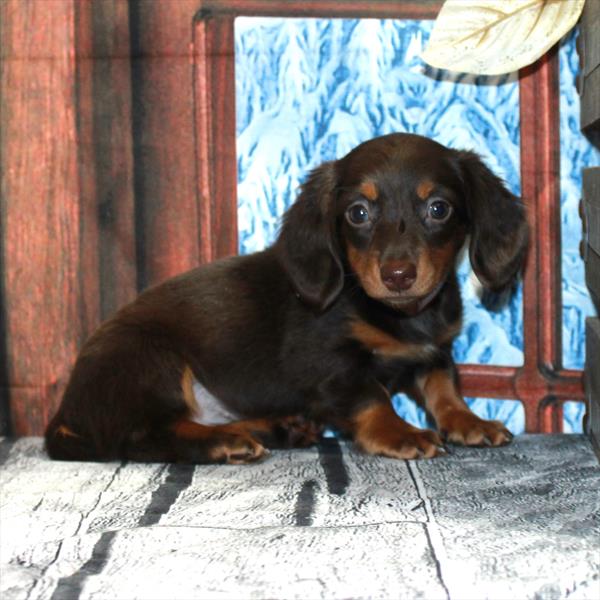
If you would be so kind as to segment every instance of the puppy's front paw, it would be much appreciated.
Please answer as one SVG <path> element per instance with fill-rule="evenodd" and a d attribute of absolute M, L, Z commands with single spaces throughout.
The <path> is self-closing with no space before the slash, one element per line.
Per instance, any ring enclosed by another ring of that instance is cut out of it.
<path fill-rule="evenodd" d="M 304 448 L 317 443 L 323 430 L 322 426 L 300 415 L 270 419 L 265 419 L 248 422 L 247 428 L 252 436 L 256 437 L 265 447 L 276 449 Z"/>
<path fill-rule="evenodd" d="M 361 449 L 370 454 L 376 454 L 398 459 L 432 458 L 445 453 L 442 442 L 438 434 L 434 431 L 411 428 L 410 430 L 404 429 L 397 431 L 387 431 L 371 437 L 361 437 L 357 442 Z"/>
<path fill-rule="evenodd" d="M 491 421 L 483 420 L 469 410 L 454 410 L 447 413 L 440 419 L 439 426 L 440 433 L 445 440 L 453 443 L 470 446 L 499 446 L 507 444 L 512 440 L 513 436 L 509 430 L 499 421 Z"/>
<path fill-rule="evenodd" d="M 298 415 L 284 418 L 280 420 L 276 423 L 276 428 L 275 435 L 280 437 L 283 447 L 292 448 L 304 448 L 316 444 L 320 438 L 323 430 L 322 426 L 315 422 Z"/>

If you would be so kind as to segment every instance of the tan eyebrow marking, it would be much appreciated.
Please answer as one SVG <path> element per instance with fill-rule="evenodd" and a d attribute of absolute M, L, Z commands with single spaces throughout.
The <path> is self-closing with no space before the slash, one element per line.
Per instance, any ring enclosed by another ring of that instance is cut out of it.
<path fill-rule="evenodd" d="M 429 180 L 422 180 L 418 185 L 416 189 L 417 194 L 420 199 L 426 200 L 432 191 L 434 187 L 434 183 Z"/>
<path fill-rule="evenodd" d="M 371 201 L 375 201 L 378 196 L 378 190 L 376 185 L 372 180 L 367 180 L 361 184 L 359 190 L 361 194 Z"/>

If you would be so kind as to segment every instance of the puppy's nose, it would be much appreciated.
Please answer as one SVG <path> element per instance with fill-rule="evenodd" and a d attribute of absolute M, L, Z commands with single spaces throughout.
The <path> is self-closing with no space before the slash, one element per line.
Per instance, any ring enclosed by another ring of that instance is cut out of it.
<path fill-rule="evenodd" d="M 391 291 L 401 291 L 409 289 L 414 283 L 417 277 L 416 267 L 413 263 L 405 261 L 390 261 L 383 264 L 380 269 L 380 273 L 382 281 L 387 288 Z"/>

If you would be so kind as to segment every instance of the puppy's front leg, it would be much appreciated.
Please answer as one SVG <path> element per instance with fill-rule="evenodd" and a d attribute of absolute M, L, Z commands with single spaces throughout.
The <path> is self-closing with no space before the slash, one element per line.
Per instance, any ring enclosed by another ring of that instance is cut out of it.
<path fill-rule="evenodd" d="M 499 421 L 489 421 L 481 419 L 470 410 L 459 392 L 453 369 L 437 369 L 429 372 L 417 379 L 417 386 L 424 398 L 426 408 L 432 415 L 443 438 L 455 443 L 471 446 L 479 446 L 484 445 L 499 446 L 508 443 L 513 437 L 509 430 Z"/>
<path fill-rule="evenodd" d="M 418 429 L 406 422 L 397 415 L 389 402 L 375 402 L 360 410 L 353 418 L 355 442 L 366 452 L 399 459 L 432 458 L 443 452 L 441 439 L 435 431 Z"/>
<path fill-rule="evenodd" d="M 345 422 L 344 429 L 349 430 L 356 444 L 364 451 L 370 454 L 376 454 L 399 459 L 411 459 L 423 457 L 431 458 L 443 452 L 442 444 L 439 435 L 433 431 L 418 429 L 401 419 L 394 411 L 389 394 L 385 388 L 378 383 L 373 381 L 370 385 L 364 385 L 354 389 L 353 399 L 355 407 L 350 416 Z"/>

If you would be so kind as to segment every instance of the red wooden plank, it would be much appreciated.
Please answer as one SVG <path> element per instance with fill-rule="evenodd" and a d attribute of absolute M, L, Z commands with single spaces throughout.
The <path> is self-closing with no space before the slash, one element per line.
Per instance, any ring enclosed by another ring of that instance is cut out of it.
<path fill-rule="evenodd" d="M 202 0 L 202 10 L 214 15 L 304 17 L 341 18 L 382 18 L 435 19 L 444 1 L 440 0 L 299 0 Z"/>
<path fill-rule="evenodd" d="M 194 90 L 195 94 L 198 168 L 198 193 L 200 200 L 200 262 L 208 262 L 216 258 L 236 254 L 238 250 L 237 203 L 237 192 L 235 94 L 234 24 L 231 16 L 217 18 L 201 18 L 196 22 L 194 32 L 195 70 Z"/>
<path fill-rule="evenodd" d="M 3 109 L 1 122 L 4 280 L 6 311 L 6 368 L 1 386 L 9 396 L 15 434 L 40 434 L 58 403 L 76 353 L 86 337 L 108 313 L 135 295 L 135 270 L 131 141 L 128 6 L 121 0 L 110 0 L 100 3 L 61 0 L 53 3 L 50 11 L 45 3 L 13 1 L 2 3 Z"/>
<path fill-rule="evenodd" d="M 96 201 L 96 170 L 93 107 L 94 88 L 93 83 L 93 60 L 94 44 L 92 34 L 92 4 L 88 2 L 73 3 L 74 11 L 73 15 L 74 35 L 72 52 L 75 68 L 72 94 L 71 99 L 76 128 L 74 142 L 76 146 L 75 157 L 77 164 L 78 189 L 77 193 L 78 215 L 77 220 L 71 224 L 79 228 L 79 255 L 76 275 L 79 280 L 78 299 L 80 313 L 81 343 L 88 332 L 97 326 L 100 316 L 99 258 L 98 248 L 99 238 Z M 49 202 L 57 202 L 53 199 Z"/>
<path fill-rule="evenodd" d="M 93 206 L 89 207 L 83 218 L 83 224 L 93 223 L 98 230 L 99 258 L 99 291 L 101 318 L 105 318 L 136 296 L 136 261 L 133 178 L 134 173 L 131 128 L 131 82 L 129 24 L 129 4 L 122 0 L 104 0 L 100 2 L 79 3 L 80 10 L 86 4 L 91 22 L 89 30 L 82 31 L 80 39 L 91 38 L 90 55 L 84 55 L 82 48 L 78 48 L 78 63 L 91 69 L 89 78 L 92 87 L 88 113 L 80 116 L 80 120 L 89 119 L 91 123 L 95 189 Z M 80 112 L 85 108 L 79 99 Z M 82 199 L 85 204 L 85 194 Z"/>
<path fill-rule="evenodd" d="M 584 399 L 581 372 L 561 371 L 562 357 L 561 331 L 562 325 L 560 227 L 560 172 L 558 52 L 556 47 L 536 63 L 522 70 L 520 76 L 521 154 L 522 194 L 528 205 L 531 227 L 531 242 L 524 282 L 524 327 L 525 363 L 517 375 L 515 385 L 518 395 L 526 407 L 526 431 L 557 431 L 560 409 L 552 406 L 557 398 L 579 400 Z"/>
<path fill-rule="evenodd" d="M 535 64 L 522 70 L 520 78 L 521 159 L 522 195 L 527 203 L 531 218 L 531 241 L 528 266 L 524 286 L 524 317 L 526 345 L 525 364 L 537 369 L 538 365 L 550 370 L 559 369 L 562 361 L 561 337 L 562 319 L 561 284 L 560 208 L 560 163 L 558 51 L 556 46 Z"/>
<path fill-rule="evenodd" d="M 199 0 L 179 0 L 132 3 L 132 63 L 134 154 L 136 166 L 136 191 L 139 286 L 140 288 L 196 266 L 199 260 L 199 223 L 197 191 L 197 160 L 195 155 L 193 89 L 193 19 L 200 5 Z"/>
<path fill-rule="evenodd" d="M 481 397 L 499 399 L 517 399 L 518 397 L 514 384 L 515 379 L 518 369 L 517 367 L 501 367 L 490 365 L 460 364 L 459 369 L 461 386 L 461 390 L 464 395 L 470 397 Z"/>
<path fill-rule="evenodd" d="M 86 232 L 82 232 L 79 207 L 80 187 L 78 168 L 78 126 L 75 101 L 77 68 L 75 62 L 77 20 L 75 3 L 71 0 L 54 1 L 50 11 L 45 3 L 8 0 L 0 4 L 1 47 L 3 63 L 1 85 L 3 96 L 0 146 L 2 159 L 2 211 L 7 353 L 9 357 L 7 368 L 8 380 L 1 384 L 10 388 L 10 401 L 15 434 L 38 434 L 42 432 L 48 413 L 56 406 L 69 369 L 84 334 L 84 323 L 94 319 L 97 305 L 84 306 L 79 275 L 83 251 L 93 253 L 94 249 L 84 249 L 82 245 Z M 87 257 L 86 264 L 94 262 Z"/>

